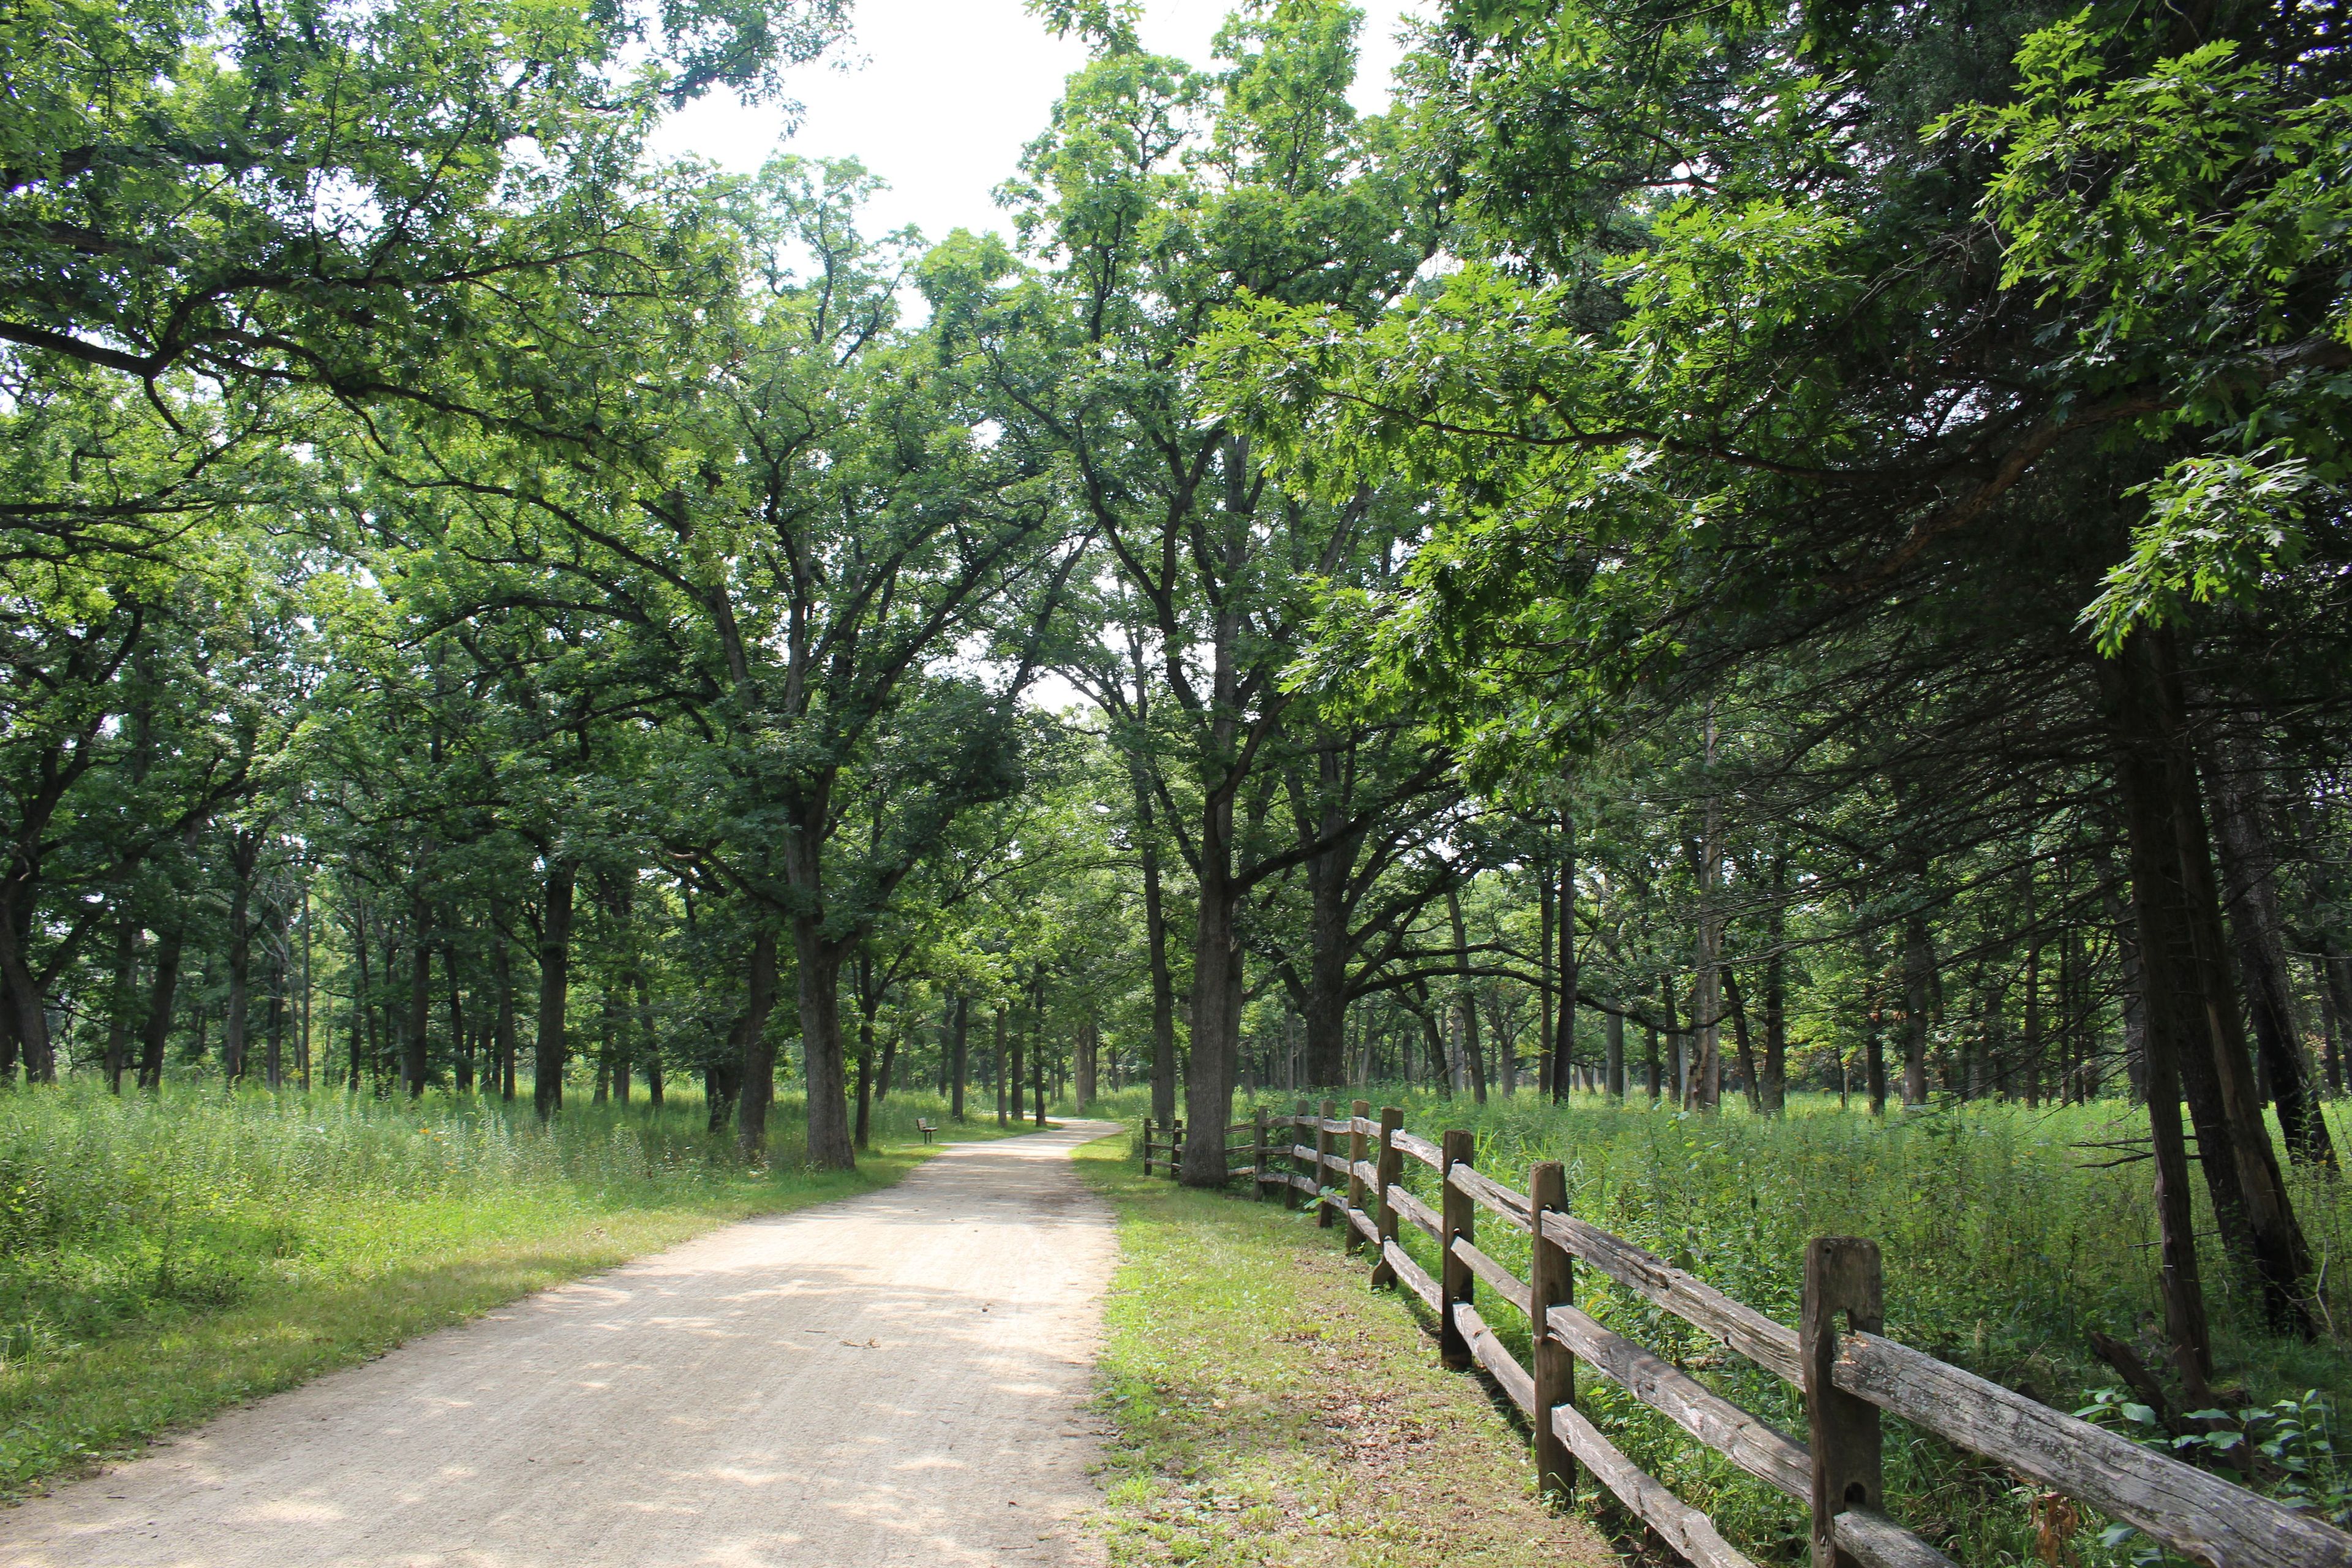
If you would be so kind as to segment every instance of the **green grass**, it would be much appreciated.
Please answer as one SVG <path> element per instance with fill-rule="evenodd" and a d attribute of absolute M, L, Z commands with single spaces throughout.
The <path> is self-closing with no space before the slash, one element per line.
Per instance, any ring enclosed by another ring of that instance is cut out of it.
<path fill-rule="evenodd" d="M 1525 1439 L 1473 1381 L 1440 1368 L 1432 1340 L 1394 1297 L 1370 1291 L 1360 1262 L 1342 1254 L 1336 1237 L 1280 1209 L 1143 1178 L 1121 1136 L 1079 1149 L 1079 1170 L 1116 1206 L 1121 1257 L 1108 1305 L 1096 1404 L 1111 1426 L 1101 1528 L 1115 1568 L 1149 1564 L 1486 1565 L 1489 1568 L 1612 1563 L 1612 1553 L 1586 1522 L 1555 1514 L 1534 1500 Z"/>
<path fill-rule="evenodd" d="M 1533 1161 L 1562 1161 L 1572 1208 L 1788 1324 L 1798 1320 L 1803 1246 L 1816 1234 L 1870 1237 L 1884 1249 L 1888 1333 L 2067 1411 L 2088 1405 L 2120 1380 L 2093 1356 L 2084 1335 L 2093 1327 L 2141 1342 L 2157 1366 L 2154 1226 L 2146 1163 L 2096 1170 L 2114 1152 L 2078 1146 L 2144 1127 L 2144 1117 L 2118 1102 L 2053 1110 L 1979 1103 L 1875 1122 L 1827 1099 L 1802 1100 L 1777 1121 L 1733 1109 L 1712 1118 L 1610 1104 L 1586 1095 L 1558 1110 L 1528 1095 L 1476 1105 L 1416 1093 L 1404 1099 L 1408 1126 L 1430 1137 L 1449 1127 L 1474 1131 L 1479 1167 L 1521 1191 Z M 2340 1515 L 2352 1479 L 2333 1457 L 2328 1428 L 2352 1387 L 2352 1353 L 2339 1336 L 2307 1344 L 2265 1332 L 2251 1296 L 2208 1242 L 2203 1265 L 2217 1330 L 2218 1385 L 2243 1394 L 2234 1407 L 2298 1401 L 2294 1416 L 2257 1423 L 2256 1436 L 2283 1440 L 2265 1488 Z M 1964 1563 L 2033 1562 L 2033 1495 L 2005 1472 L 1890 1422 L 1887 1490 L 1892 1510 Z M 1580 1379 L 1580 1403 L 1632 1457 L 1717 1521 L 1727 1536 L 1762 1561 L 1796 1563 L 1803 1555 L 1803 1514 L 1597 1377 Z M 1745 1407 L 1799 1435 L 1805 1426 L 1793 1390 L 1595 1272 L 1580 1269 L 1580 1299 L 1597 1318 L 1691 1370 Z M 2297 1213 L 2323 1261 L 2335 1322 L 2352 1325 L 2342 1259 L 2352 1227 L 2352 1194 L 2340 1179 L 2294 1173 Z M 2126 1562 L 2145 1542 L 2102 1542 L 2091 1520 L 2072 1543 L 2084 1563 Z M 1502 1226 L 1486 1226 L 1480 1244 L 1525 1276 L 1527 1240 Z M 1482 1296 L 1482 1310 L 1524 1356 L 1527 1330 L 1515 1310 Z M 1409 1185 L 1433 1197 L 1433 1176 L 1407 1161 Z M 1408 1227 L 1407 1245 L 1430 1265 L 1435 1251 Z M 2116 1403 L 2105 1418 L 2144 1436 Z M 1393 1087 L 1370 1098 L 1397 1104 Z"/>
<path fill-rule="evenodd" d="M 116 1099 L 85 1084 L 0 1095 L 0 1496 L 21 1492 L 47 1477 L 129 1451 L 148 1437 L 238 1401 L 279 1390 L 553 1283 L 601 1269 L 744 1215 L 782 1211 L 889 1184 L 919 1161 L 915 1118 L 946 1119 L 931 1097 L 895 1095 L 877 1110 L 876 1147 L 852 1173 L 804 1170 L 798 1101 L 778 1104 L 769 1170 L 746 1172 L 725 1140 L 707 1137 L 699 1100 L 675 1100 L 661 1113 L 611 1105 L 569 1109 L 550 1126 L 499 1101 L 435 1095 L 416 1104 L 313 1094 L 182 1090 Z M 992 1120 L 949 1135 L 998 1137 Z"/>

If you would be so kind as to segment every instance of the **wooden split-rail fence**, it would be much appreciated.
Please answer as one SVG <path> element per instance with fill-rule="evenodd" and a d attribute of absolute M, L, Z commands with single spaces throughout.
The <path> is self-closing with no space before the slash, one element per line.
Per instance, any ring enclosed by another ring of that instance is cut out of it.
<path fill-rule="evenodd" d="M 1580 1463 L 1685 1559 L 1701 1568 L 1751 1568 L 1706 1516 L 1633 1464 L 1573 1404 L 1580 1367 L 1611 1380 L 1744 1471 L 1810 1508 L 1813 1568 L 1953 1568 L 1948 1557 L 1886 1515 L 1882 1484 L 1882 1411 L 2131 1525 L 2168 1549 L 2218 1568 L 2352 1568 L 2352 1534 L 1885 1337 L 1879 1251 L 1871 1240 L 1818 1237 L 1806 1247 L 1801 1325 L 1787 1327 L 1570 1212 L 1559 1163 L 1534 1164 L 1524 1194 L 1476 1171 L 1473 1134 L 1448 1131 L 1436 1142 L 1403 1130 L 1402 1111 L 1357 1100 L 1346 1118 L 1327 1100 L 1319 1110 L 1239 1123 L 1228 1129 L 1232 1172 L 1314 1207 L 1322 1226 L 1346 1226 L 1348 1248 L 1371 1255 L 1374 1282 L 1403 1285 L 1438 1317 L 1441 1358 L 1454 1367 L 1482 1366 L 1529 1420 L 1541 1487 L 1569 1496 Z M 1809 1429 L 1803 1442 L 1742 1410 L 1659 1355 L 1603 1326 L 1574 1304 L 1580 1262 L 1701 1330 L 1801 1390 Z M 1521 1311 L 1531 1327 L 1532 1365 L 1522 1365 L 1478 1312 L 1474 1290 L 1481 1283 Z M 1478 1210 L 1531 1240 L 1529 1278 L 1522 1279 L 1476 1244 Z M 1146 1170 L 1176 1174 L 1182 1124 L 1143 1127 Z M 1442 1260 L 1434 1277 L 1399 1243 L 1401 1222 L 1426 1234 Z M 1440 1182 L 1435 1207 L 1402 1184 L 1405 1160 L 1426 1165 Z"/>

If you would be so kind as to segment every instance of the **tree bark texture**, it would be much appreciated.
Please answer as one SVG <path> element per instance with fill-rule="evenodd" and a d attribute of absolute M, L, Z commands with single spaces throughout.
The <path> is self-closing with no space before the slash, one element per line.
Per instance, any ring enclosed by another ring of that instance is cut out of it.
<path fill-rule="evenodd" d="M 2142 631 L 2103 668 L 2114 728 L 2116 775 L 2126 810 L 2147 1015 L 2151 1096 L 2166 1067 L 2177 1069 L 2197 1133 L 2199 1154 L 2223 1246 L 2257 1283 L 2273 1327 L 2310 1333 L 2316 1330 L 2304 1291 L 2311 1260 L 2263 1120 L 2236 1003 L 2226 969 L 2220 903 L 2178 676 L 2166 634 Z"/>
<path fill-rule="evenodd" d="M 545 867 L 540 942 L 540 989 L 534 1055 L 534 1110 L 542 1120 L 562 1109 L 563 1075 L 567 1058 L 567 1018 L 570 949 L 577 868 L 570 861 L 551 858 Z"/>

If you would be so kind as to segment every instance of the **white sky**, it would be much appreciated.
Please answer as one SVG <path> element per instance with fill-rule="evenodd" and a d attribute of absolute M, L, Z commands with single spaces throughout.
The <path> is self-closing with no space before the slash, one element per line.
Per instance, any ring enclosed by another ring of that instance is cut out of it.
<path fill-rule="evenodd" d="M 891 186 L 872 204 L 864 229 L 876 234 L 912 223 L 933 241 L 958 228 L 1011 230 L 990 192 L 1014 174 L 1022 148 L 1042 130 L 1066 75 L 1084 62 L 1079 44 L 1052 37 L 1019 0 L 855 0 L 853 39 L 832 57 L 793 72 L 788 91 L 806 110 L 788 150 L 808 156 L 855 156 Z M 755 171 L 780 144 L 783 116 L 772 105 L 742 106 L 722 91 L 690 106 L 656 132 L 654 151 L 662 155 L 698 154 L 732 171 Z M 1211 42 L 1230 7 L 1230 0 L 1146 0 L 1141 35 L 1147 47 L 1208 66 Z M 1355 104 L 1368 113 L 1386 108 L 1391 70 L 1402 52 L 1393 38 L 1402 16 L 1421 14 L 1426 0 L 1355 0 L 1365 14 Z"/>

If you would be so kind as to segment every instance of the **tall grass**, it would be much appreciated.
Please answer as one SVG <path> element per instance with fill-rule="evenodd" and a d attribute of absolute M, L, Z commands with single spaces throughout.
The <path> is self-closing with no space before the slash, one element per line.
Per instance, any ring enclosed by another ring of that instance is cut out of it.
<path fill-rule="evenodd" d="M 1574 1209 L 1788 1324 L 1798 1321 L 1803 1247 L 1815 1235 L 1864 1236 L 1882 1246 L 1889 1334 L 2065 1409 L 2086 1406 L 2119 1379 L 2090 1352 L 2089 1329 L 2141 1341 L 2158 1367 L 2155 1225 L 2146 1162 L 2116 1164 L 2116 1142 L 2146 1131 L 2146 1115 L 2117 1101 L 2057 1109 L 1976 1102 L 1879 1120 L 1839 1109 L 1833 1097 L 1801 1098 L 1781 1119 L 1755 1118 L 1738 1107 L 1706 1117 L 1578 1095 L 1559 1108 L 1527 1094 L 1475 1102 L 1388 1086 L 1360 1092 L 1376 1104 L 1401 1104 L 1413 1131 L 1471 1130 L 1481 1169 L 1523 1192 L 1531 1163 L 1559 1160 Z M 2352 1394 L 2352 1305 L 2343 1265 L 2352 1233 L 2352 1194 L 2340 1177 L 2300 1170 L 2290 1175 L 2299 1215 L 2319 1260 L 2325 1309 L 2338 1331 L 2310 1343 L 2267 1331 L 2254 1293 L 2211 1241 L 2212 1215 L 2198 1195 L 2204 1280 L 2217 1331 L 2218 1383 L 2237 1410 L 2319 1394 L 2296 1415 L 2281 1457 L 2308 1468 L 2265 1465 L 2263 1479 L 2330 1513 L 2344 1509 L 2351 1483 L 2328 1451 L 2329 1410 Z M 1891 1423 L 1887 1490 L 1896 1509 L 1966 1563 L 2032 1561 L 2036 1502 L 2013 1477 Z M 1801 1554 L 1802 1515 L 1596 1376 L 1586 1377 L 1580 1398 L 1626 1449 L 1756 1552 L 1790 1562 Z M 1805 1428 L 1794 1391 L 1633 1293 L 1580 1269 L 1580 1300 L 1597 1318 L 1705 1378 L 1728 1397 L 1794 1433 Z M 1479 1243 L 1524 1275 L 1528 1242 L 1507 1226 L 1487 1225 Z M 2105 1543 L 2086 1527 L 2075 1546 L 2090 1559 L 2120 1561 L 2147 1543 Z M 1524 1352 L 1526 1327 L 1504 1302 L 1491 1301 L 1490 1320 Z M 1434 1179 L 1407 1161 L 1408 1184 L 1433 1197 Z M 2341 1108 L 2331 1109 L 2338 1146 L 2348 1149 Z M 1407 1244 L 1430 1265 L 1435 1250 L 1412 1234 Z"/>

